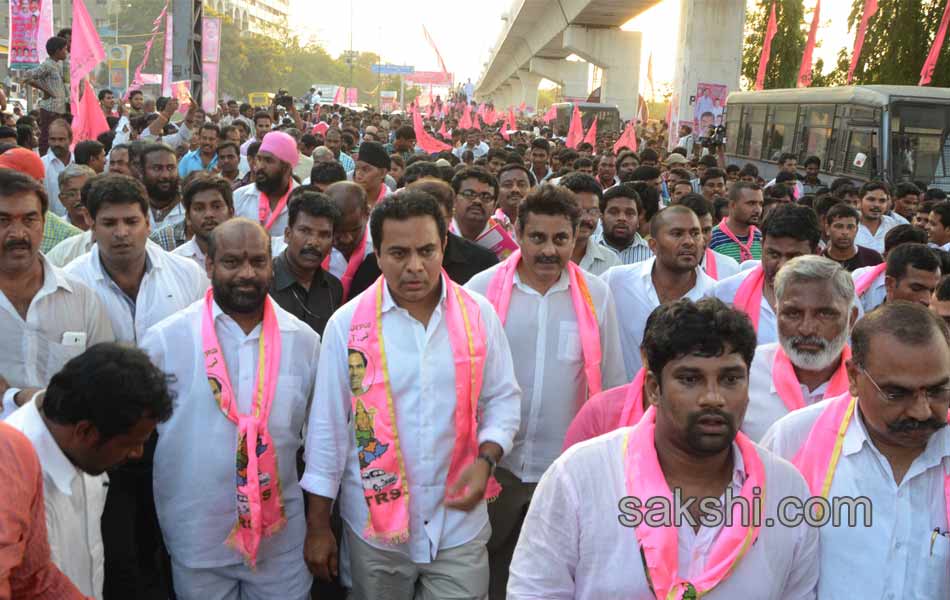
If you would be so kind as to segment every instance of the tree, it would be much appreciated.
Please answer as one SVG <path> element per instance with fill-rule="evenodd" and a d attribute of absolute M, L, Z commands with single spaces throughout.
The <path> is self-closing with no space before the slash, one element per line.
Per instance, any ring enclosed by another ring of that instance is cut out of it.
<path fill-rule="evenodd" d="M 760 61 L 761 53 L 772 4 L 775 4 L 777 30 L 771 45 L 771 53 L 765 79 L 765 89 L 795 87 L 807 35 L 807 26 L 804 21 L 803 0 L 759 0 L 757 8 L 747 12 L 746 33 L 743 51 L 741 72 L 750 85 L 755 81 Z"/>

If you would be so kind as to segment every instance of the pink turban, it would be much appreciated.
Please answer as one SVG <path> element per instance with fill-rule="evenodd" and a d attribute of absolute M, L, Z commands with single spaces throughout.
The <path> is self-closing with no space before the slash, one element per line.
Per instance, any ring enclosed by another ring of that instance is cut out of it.
<path fill-rule="evenodd" d="M 297 144 L 293 137 L 283 132 L 277 131 L 272 131 L 267 133 L 264 137 L 258 153 L 269 153 L 284 162 L 288 163 L 293 167 L 297 166 L 299 160 L 299 156 Z"/>

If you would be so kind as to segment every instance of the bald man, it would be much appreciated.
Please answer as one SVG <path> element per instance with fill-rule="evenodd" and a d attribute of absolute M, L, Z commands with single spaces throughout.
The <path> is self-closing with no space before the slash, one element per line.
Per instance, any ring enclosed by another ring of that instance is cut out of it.
<path fill-rule="evenodd" d="M 270 237 L 257 222 L 237 217 L 214 228 L 209 239 L 206 267 L 213 285 L 204 298 L 153 327 L 141 344 L 157 367 L 172 376 L 170 386 L 178 402 L 174 418 L 161 426 L 154 462 L 155 505 L 170 556 L 176 594 L 181 600 L 204 600 L 208 598 L 283 598 L 297 600 L 308 599 L 312 579 L 302 557 L 306 528 L 303 497 L 297 481 L 296 460 L 319 357 L 319 335 L 267 297 L 272 274 Z M 263 503 L 262 520 L 263 535 L 255 534 L 249 510 L 252 501 Z M 247 439 L 245 422 L 256 416 L 257 439 Z M 260 359 L 263 363 L 262 398 L 256 393 Z M 258 455 L 257 470 L 249 467 L 250 452 Z M 278 528 L 281 511 L 287 522 Z M 258 354 L 263 335 L 263 358 Z"/>
<path fill-rule="evenodd" d="M 369 211 L 366 192 L 362 186 L 349 181 L 341 181 L 328 186 L 324 192 L 340 211 L 342 217 L 334 232 L 334 242 L 328 262 L 324 262 L 323 268 L 342 281 L 344 290 L 344 301 L 350 297 L 349 292 L 353 278 L 366 256 L 373 253 L 372 242 L 368 227 Z"/>

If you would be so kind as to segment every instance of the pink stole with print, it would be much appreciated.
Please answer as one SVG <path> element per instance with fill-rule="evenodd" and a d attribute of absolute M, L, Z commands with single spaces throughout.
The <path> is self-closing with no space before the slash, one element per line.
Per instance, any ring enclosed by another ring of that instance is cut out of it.
<path fill-rule="evenodd" d="M 772 377 L 776 390 L 789 412 L 804 408 L 805 404 L 802 391 L 793 366 L 783 348 L 778 345 L 772 366 Z M 849 380 L 845 362 L 851 358 L 851 348 L 847 345 L 843 348 L 840 358 L 840 364 L 829 381 L 823 399 L 827 399 L 839 396 L 849 390 Z"/>
<path fill-rule="evenodd" d="M 886 271 L 887 264 L 885 262 L 870 268 L 859 276 L 855 281 L 855 294 L 858 298 L 863 295 L 869 290 L 873 283 L 880 275 Z"/>
<path fill-rule="evenodd" d="M 271 211 L 269 200 L 267 196 L 264 192 L 260 192 L 259 197 L 259 208 L 258 219 L 261 225 L 269 232 L 277 219 L 285 208 L 287 204 L 289 196 L 293 190 L 293 181 L 288 186 L 286 193 L 280 198 L 275 208 Z"/>
<path fill-rule="evenodd" d="M 761 309 L 761 303 L 764 286 L 764 270 L 760 264 L 753 269 L 740 285 L 734 298 L 733 305 L 735 309 L 745 312 L 751 320 L 756 333 L 758 331 Z"/>

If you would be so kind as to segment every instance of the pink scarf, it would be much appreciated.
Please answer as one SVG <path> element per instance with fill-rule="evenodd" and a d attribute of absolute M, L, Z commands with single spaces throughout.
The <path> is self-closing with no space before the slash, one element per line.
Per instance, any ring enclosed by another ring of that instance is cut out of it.
<path fill-rule="evenodd" d="M 704 269 L 707 275 L 713 279 L 718 281 L 718 266 L 715 257 L 715 252 L 707 247 L 705 251 L 705 262 Z"/>
<path fill-rule="evenodd" d="M 259 196 L 259 211 L 258 213 L 259 221 L 263 226 L 269 232 L 274 223 L 286 206 L 289 196 L 293 189 L 292 181 L 288 186 L 288 190 L 279 200 L 277 205 L 273 211 L 271 211 L 269 200 L 265 193 L 261 192 Z"/>
<path fill-rule="evenodd" d="M 733 300 L 733 305 L 735 309 L 745 312 L 751 320 L 754 328 L 757 333 L 758 329 L 761 310 L 761 304 L 764 286 L 764 270 L 760 264 L 753 269 L 740 285 Z"/>
<path fill-rule="evenodd" d="M 633 380 L 629 385 L 620 419 L 617 425 L 617 428 L 632 426 L 638 424 L 644 415 L 643 398 L 643 388 L 646 372 L 645 368 L 641 368 Z"/>
<path fill-rule="evenodd" d="M 802 391 L 793 366 L 783 348 L 779 344 L 774 358 L 772 368 L 772 378 L 777 392 L 790 412 L 800 409 L 805 407 Z M 839 366 L 829 381 L 823 399 L 836 397 L 848 391 L 850 386 L 845 362 L 851 358 L 851 348 L 846 345 L 841 354 Z"/>
<path fill-rule="evenodd" d="M 859 276 L 855 281 L 855 295 L 859 297 L 866 293 L 870 288 L 873 283 L 880 275 L 886 271 L 887 264 L 885 262 L 870 268 Z"/>
<path fill-rule="evenodd" d="M 752 249 L 755 239 L 755 234 L 758 230 L 754 225 L 750 225 L 749 229 L 748 240 L 746 244 L 741 243 L 738 238 L 729 228 L 727 224 L 727 219 L 723 218 L 719 224 L 719 228 L 725 235 L 739 246 L 740 254 L 740 262 L 753 259 Z"/>
<path fill-rule="evenodd" d="M 349 294 L 352 282 L 358 269 L 364 261 L 366 255 L 367 229 L 365 227 L 363 233 L 348 261 L 347 266 L 341 278 L 343 290 L 343 301 L 349 300 Z M 327 255 L 321 264 L 324 271 L 329 272 L 331 256 Z"/>
<path fill-rule="evenodd" d="M 227 543 L 239 552 L 252 568 L 256 565 L 257 555 L 262 538 L 273 535 L 286 524 L 275 447 L 268 428 L 268 421 L 277 383 L 281 352 L 281 340 L 275 312 L 270 298 L 266 297 L 259 341 L 259 363 L 256 375 L 254 401 L 251 414 L 246 415 L 238 413 L 237 400 L 229 376 L 223 353 L 215 330 L 213 312 L 213 292 L 210 288 L 206 293 L 201 332 L 207 377 L 213 395 L 224 415 L 237 425 L 237 453 L 236 457 L 237 487 L 236 491 L 238 520 L 227 539 Z"/>
<path fill-rule="evenodd" d="M 583 271 L 571 261 L 567 267 L 572 302 L 579 329 L 587 386 L 588 398 L 602 391 L 602 382 L 600 366 L 602 357 L 600 337 L 596 314 Z M 488 286 L 486 296 L 495 308 L 503 325 L 506 321 L 512 292 L 514 275 L 521 258 L 521 250 L 516 250 L 499 267 Z"/>
<path fill-rule="evenodd" d="M 405 543 L 409 537 L 409 488 L 396 420 L 384 337 L 382 333 L 382 309 L 385 280 L 382 276 L 361 297 L 350 326 L 348 353 L 350 357 L 359 356 L 364 372 L 361 389 L 353 389 L 352 401 L 356 442 L 365 499 L 369 508 L 369 516 L 364 535 L 368 538 L 392 544 Z M 454 410 L 456 438 L 451 458 L 447 481 L 448 488 L 456 481 L 462 471 L 476 460 L 478 446 L 476 408 L 480 394 L 486 353 L 484 324 L 477 304 L 466 291 L 452 281 L 443 271 L 441 284 L 448 287 L 445 291 L 445 317 L 456 369 L 456 400 Z M 500 486 L 492 478 L 486 490 L 486 498 L 494 498 L 500 491 Z M 349 368 L 353 372 L 355 364 L 351 362 Z"/>
<path fill-rule="evenodd" d="M 723 527 L 707 558 L 705 571 L 696 581 L 684 581 L 678 575 L 678 534 L 676 526 L 656 527 L 643 520 L 634 530 L 643 552 L 649 579 L 658 598 L 668 599 L 695 598 L 702 597 L 728 576 L 755 542 L 759 532 L 758 526 L 742 527 L 741 503 L 737 503 L 733 508 L 733 525 Z M 640 498 L 642 503 L 648 503 L 648 498 L 663 497 L 673 506 L 672 494 L 658 461 L 655 445 L 655 429 L 656 409 L 651 406 L 644 414 L 639 424 L 627 431 L 624 442 L 624 470 L 628 495 Z M 764 500 L 765 475 L 761 460 L 754 445 L 744 433 L 738 431 L 735 441 L 741 454 L 748 477 L 742 486 L 740 494 L 747 501 L 749 507 L 753 505 L 754 488 L 759 488 L 758 501 Z"/>

